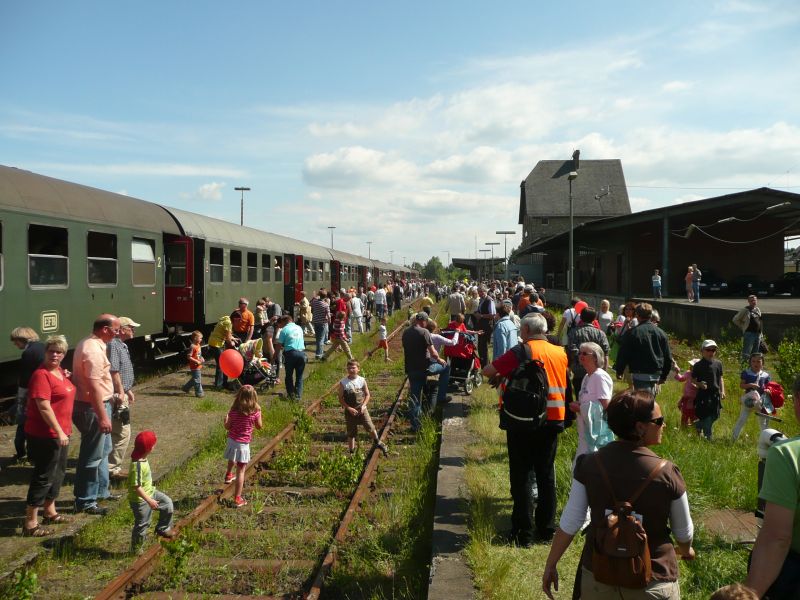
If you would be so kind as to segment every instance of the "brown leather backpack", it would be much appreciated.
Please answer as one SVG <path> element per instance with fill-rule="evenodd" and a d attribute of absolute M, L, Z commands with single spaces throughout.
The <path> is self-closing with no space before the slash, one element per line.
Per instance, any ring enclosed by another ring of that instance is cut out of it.
<path fill-rule="evenodd" d="M 641 523 L 634 515 L 634 503 L 667 463 L 664 459 L 651 471 L 647 478 L 628 501 L 621 502 L 617 500 L 607 472 L 602 463 L 599 454 L 594 453 L 595 462 L 612 497 L 614 507 L 596 527 L 594 533 L 594 546 L 592 550 L 592 572 L 595 580 L 608 585 L 632 589 L 641 589 L 646 587 L 652 578 L 651 562 L 646 532 Z"/>

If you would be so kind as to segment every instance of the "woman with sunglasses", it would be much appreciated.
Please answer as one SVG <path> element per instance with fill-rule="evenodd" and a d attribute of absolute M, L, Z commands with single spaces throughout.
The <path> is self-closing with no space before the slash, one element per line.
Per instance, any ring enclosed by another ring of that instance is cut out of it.
<path fill-rule="evenodd" d="M 704 435 L 707 440 L 711 440 L 713 423 L 719 418 L 722 405 L 721 401 L 725 398 L 725 388 L 723 376 L 723 364 L 715 358 L 717 349 L 717 345 L 714 340 L 706 339 L 701 344 L 702 358 L 692 368 L 692 381 L 697 388 L 697 394 L 695 400 L 695 412 L 698 419 L 695 423 L 698 433 Z"/>
<path fill-rule="evenodd" d="M 571 402 L 569 407 L 577 416 L 576 421 L 577 425 L 578 445 L 575 459 L 582 454 L 593 453 L 613 440 L 613 435 L 608 426 L 603 413 L 613 395 L 613 381 L 606 371 L 602 368 L 605 363 L 605 355 L 602 348 L 595 342 L 584 342 L 579 347 L 578 358 L 581 366 L 586 373 L 582 379 L 577 402 Z"/>
<path fill-rule="evenodd" d="M 576 460 L 571 491 L 547 559 L 542 579 L 543 592 L 552 599 L 552 587 L 558 589 L 559 579 L 557 563 L 585 522 L 588 509 L 590 514 L 579 574 L 580 597 L 585 600 L 597 598 L 650 598 L 679 599 L 677 551 L 683 559 L 693 559 L 695 555 L 692 545 L 693 525 L 690 515 L 685 483 L 678 468 L 668 461 L 664 461 L 649 448 L 661 442 L 664 424 L 661 408 L 648 391 L 629 389 L 614 395 L 606 410 L 608 424 L 618 439 L 601 448 L 596 453 L 582 455 Z M 646 533 L 651 562 L 652 578 L 644 589 L 636 590 L 620 588 L 597 582 L 594 578 L 592 560 L 596 528 L 606 518 L 607 510 L 614 508 L 614 499 L 627 502 L 654 471 L 655 475 L 633 503 L 633 512 L 641 517 L 641 523 Z M 604 478 L 603 469 L 608 476 L 608 484 Z"/>
<path fill-rule="evenodd" d="M 42 521 L 47 525 L 69 522 L 67 518 L 57 512 L 55 502 L 64 479 L 67 462 L 68 447 L 72 430 L 72 415 L 76 389 L 69 378 L 69 373 L 60 366 L 67 350 L 67 342 L 63 336 L 52 336 L 45 343 L 45 357 L 43 363 L 33 374 L 30 381 L 25 430 L 33 471 L 27 497 L 26 515 L 22 533 L 25 537 L 42 537 L 52 534 L 53 530 L 42 527 L 38 517 L 39 509 L 43 511 Z"/>

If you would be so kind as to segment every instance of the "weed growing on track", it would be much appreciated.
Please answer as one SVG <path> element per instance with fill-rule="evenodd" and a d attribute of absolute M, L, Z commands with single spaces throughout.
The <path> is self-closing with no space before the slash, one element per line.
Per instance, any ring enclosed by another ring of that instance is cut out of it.
<path fill-rule="evenodd" d="M 24 568 L 15 573 L 12 580 L 0 586 L 0 597 L 18 600 L 30 600 L 34 598 L 39 588 L 37 575 L 32 569 Z"/>
<path fill-rule="evenodd" d="M 347 542 L 339 553 L 337 564 L 326 582 L 325 593 L 331 597 L 385 599 L 417 599 L 426 595 L 430 557 L 430 541 L 435 489 L 431 484 L 437 469 L 437 454 L 439 435 L 438 423 L 426 417 L 417 438 L 409 445 L 397 446 L 401 457 L 380 463 L 376 481 L 378 489 L 388 489 L 392 491 L 370 500 L 352 523 Z"/>
<path fill-rule="evenodd" d="M 757 493 L 757 456 L 755 450 L 759 429 L 755 419 L 750 419 L 739 442 L 731 441 L 732 428 L 739 414 L 741 333 L 731 331 L 718 339 L 718 354 L 724 365 L 727 396 L 721 418 L 714 426 L 714 440 L 710 443 L 698 437 L 692 429 L 681 429 L 677 405 L 683 384 L 668 380 L 657 397 L 667 423 L 662 444 L 653 451 L 672 461 L 680 468 L 686 482 L 695 529 L 696 561 L 680 563 L 680 581 L 683 599 L 694 600 L 707 599 L 718 587 L 745 578 L 748 548 L 717 537 L 703 527 L 703 518 L 710 510 L 721 509 L 753 510 Z M 482 597 L 492 599 L 520 597 L 545 598 L 541 588 L 542 567 L 549 552 L 550 544 L 538 544 L 528 549 L 512 547 L 501 539 L 501 533 L 510 528 L 511 499 L 508 490 L 508 463 L 504 432 L 498 428 L 497 393 L 486 385 L 473 393 L 469 425 L 477 441 L 467 449 L 467 483 L 470 491 L 471 537 L 466 553 Z M 572 460 L 577 445 L 574 426 L 560 436 L 556 467 L 558 507 L 563 508 L 567 500 Z M 560 585 L 559 598 L 569 598 L 583 542 L 578 536 L 559 563 Z M 671 348 L 682 370 L 688 368 L 687 360 L 700 355 L 698 342 L 689 343 L 671 340 Z M 796 435 L 799 427 L 789 398 L 780 416 L 785 422 L 776 425 L 789 436 Z M 779 373 L 778 353 L 767 356 L 766 370 L 774 374 Z M 616 390 L 623 389 L 624 383 L 616 382 Z"/>
<path fill-rule="evenodd" d="M 363 470 L 365 457 L 364 452 L 360 449 L 351 454 L 342 447 L 338 446 L 329 452 L 320 453 L 317 458 L 316 471 L 322 484 L 338 492 L 346 492 L 352 490 L 358 481 Z"/>

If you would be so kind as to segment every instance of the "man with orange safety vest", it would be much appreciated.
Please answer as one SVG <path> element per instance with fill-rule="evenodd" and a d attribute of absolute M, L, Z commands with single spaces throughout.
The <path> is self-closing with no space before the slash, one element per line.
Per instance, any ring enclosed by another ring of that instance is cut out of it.
<path fill-rule="evenodd" d="M 528 546 L 535 541 L 549 541 L 553 536 L 555 529 L 556 498 L 554 465 L 558 442 L 558 434 L 563 432 L 567 406 L 573 397 L 568 372 L 568 361 L 564 348 L 550 343 L 546 338 L 547 322 L 539 313 L 526 315 L 521 324 L 520 334 L 524 345 L 529 348 L 531 360 L 541 361 L 547 376 L 546 422 L 535 430 L 506 430 L 508 448 L 510 485 L 513 504 L 511 531 L 511 540 L 522 546 Z M 493 385 L 500 385 L 502 390 L 509 378 L 521 365 L 520 355 L 525 356 L 518 346 L 506 352 L 482 370 L 483 375 L 489 378 Z M 538 503 L 532 495 L 529 479 L 534 474 L 538 490 Z M 535 526 L 531 521 L 532 507 L 536 505 L 534 518 Z"/>

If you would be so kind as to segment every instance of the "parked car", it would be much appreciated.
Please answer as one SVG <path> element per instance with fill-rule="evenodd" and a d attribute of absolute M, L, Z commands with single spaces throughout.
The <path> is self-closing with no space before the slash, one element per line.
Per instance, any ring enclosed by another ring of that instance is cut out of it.
<path fill-rule="evenodd" d="M 800 272 L 789 272 L 783 274 L 783 276 L 773 282 L 773 291 L 774 295 L 787 295 L 796 296 L 800 295 Z"/>
<path fill-rule="evenodd" d="M 729 293 L 727 281 L 720 277 L 712 270 L 708 269 L 703 271 L 700 283 L 700 297 L 709 296 L 715 296 L 726 295 Z"/>
<path fill-rule="evenodd" d="M 728 290 L 731 295 L 744 297 L 753 294 L 760 296 L 772 295 L 774 290 L 774 283 L 764 281 L 753 275 L 745 275 L 737 275 L 730 283 Z"/>

